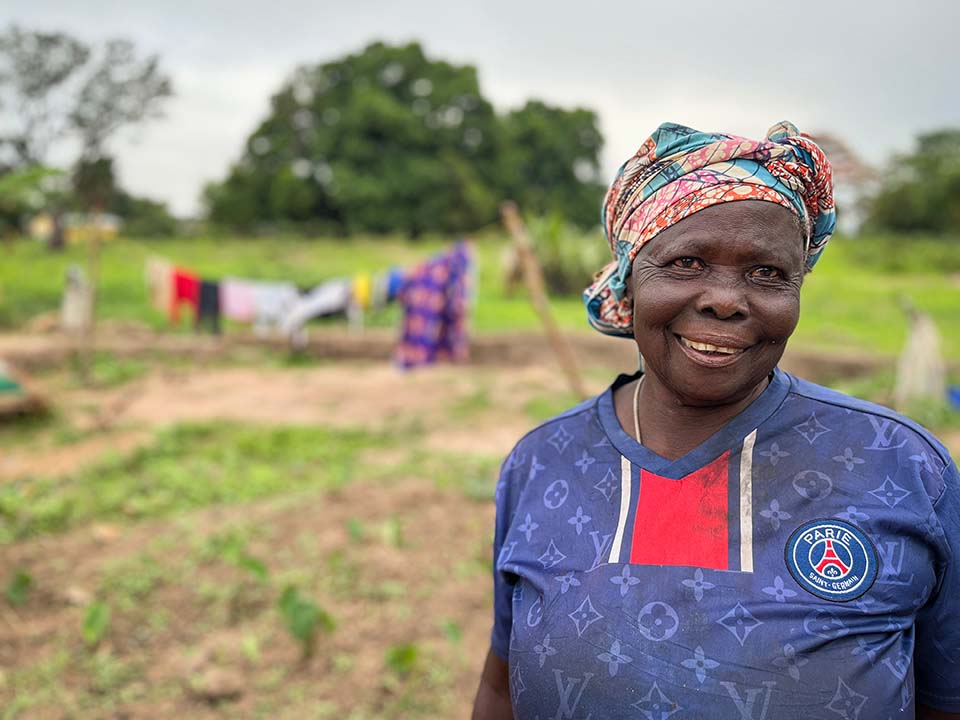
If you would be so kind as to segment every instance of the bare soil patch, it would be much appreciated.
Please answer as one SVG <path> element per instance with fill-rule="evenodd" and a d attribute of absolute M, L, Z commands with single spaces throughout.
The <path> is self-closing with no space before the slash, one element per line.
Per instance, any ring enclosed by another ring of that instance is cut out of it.
<path fill-rule="evenodd" d="M 28 606 L 6 612 L 0 626 L 0 666 L 9 681 L 18 668 L 53 662 L 54 647 L 65 648 L 70 660 L 49 703 L 33 706 L 30 718 L 93 717 L 167 718 L 172 717 L 346 717 L 352 710 L 360 717 L 407 717 L 402 709 L 412 696 L 425 706 L 423 717 L 463 717 L 467 712 L 485 650 L 490 619 L 488 538 L 493 519 L 493 504 L 466 502 L 458 493 L 441 491 L 424 480 L 400 479 L 388 485 L 355 484 L 337 492 L 199 512 L 173 520 L 117 528 L 100 526 L 8 546 L 0 560 L 0 577 L 7 577 L 14 567 L 29 566 L 37 583 Z M 72 604 L 77 596 L 92 595 L 124 561 L 132 570 L 140 562 L 157 568 L 156 581 L 136 598 L 138 607 L 115 606 L 109 633 L 95 653 L 83 647 L 78 632 L 83 609 Z M 298 581 L 338 623 L 335 632 L 320 637 L 315 656 L 306 662 L 277 617 L 275 603 L 282 577 Z M 219 559 L 206 557 L 197 549 L 229 527 L 252 533 L 248 552 L 267 561 L 274 583 L 259 585 Z M 109 702 L 95 705 L 96 657 L 107 658 L 117 668 Z M 418 659 L 407 672 L 399 673 L 385 660 L 388 649 L 400 645 L 415 645 Z M 402 529 L 400 543 L 384 542 L 382 527 L 397 521 Z M 364 528 L 362 537 L 350 536 L 350 526 Z M 13 703 L 0 685 L 0 704 Z M 217 627 L 210 627 L 210 616 L 223 618 Z"/>

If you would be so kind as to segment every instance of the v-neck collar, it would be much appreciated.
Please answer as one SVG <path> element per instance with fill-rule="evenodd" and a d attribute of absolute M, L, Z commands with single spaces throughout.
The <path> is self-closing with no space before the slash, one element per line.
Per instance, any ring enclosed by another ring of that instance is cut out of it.
<path fill-rule="evenodd" d="M 672 461 L 661 456 L 640 444 L 621 426 L 614 407 L 613 394 L 615 389 L 640 375 L 620 375 L 614 382 L 598 399 L 598 412 L 600 422 L 611 443 L 625 457 L 633 463 L 662 477 L 673 479 L 679 479 L 711 462 L 729 449 L 740 446 L 744 438 L 777 410 L 785 399 L 789 391 L 791 383 L 790 376 L 777 368 L 767 388 L 748 406 L 731 420 L 720 430 L 684 455 Z"/>

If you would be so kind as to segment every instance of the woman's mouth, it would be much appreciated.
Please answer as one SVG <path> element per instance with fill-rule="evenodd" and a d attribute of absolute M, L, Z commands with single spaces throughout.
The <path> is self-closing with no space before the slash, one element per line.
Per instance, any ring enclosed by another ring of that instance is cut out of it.
<path fill-rule="evenodd" d="M 694 340 L 680 335 L 674 335 L 686 355 L 694 362 L 700 365 L 713 368 L 726 366 L 734 362 L 748 348 L 716 344 Z"/>

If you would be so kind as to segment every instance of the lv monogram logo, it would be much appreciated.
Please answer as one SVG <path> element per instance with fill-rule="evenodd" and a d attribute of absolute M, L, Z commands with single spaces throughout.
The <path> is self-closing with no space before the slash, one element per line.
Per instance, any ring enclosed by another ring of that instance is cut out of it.
<path fill-rule="evenodd" d="M 746 700 L 741 696 L 734 682 L 723 681 L 719 684 L 724 687 L 737 708 L 741 720 L 765 720 L 768 712 L 772 689 L 777 684 L 773 681 L 762 681 L 763 688 L 746 688 Z M 757 700 L 763 694 L 763 701 L 759 711 L 759 715 L 755 716 L 754 712 Z"/>
<path fill-rule="evenodd" d="M 893 444 L 895 437 L 900 429 L 900 425 L 891 420 L 883 418 L 878 418 L 870 414 L 868 418 L 874 430 L 875 436 L 871 445 L 868 446 L 864 449 L 871 450 L 877 450 L 881 451 L 901 448 L 906 444 L 907 440 L 905 437 L 898 445 Z"/>
<path fill-rule="evenodd" d="M 907 586 L 913 584 L 914 574 L 905 579 L 901 578 L 901 573 L 905 550 L 905 541 L 902 537 L 898 542 L 893 540 L 875 544 L 881 559 L 880 575 L 877 582 L 881 584 L 903 586 Z"/>
<path fill-rule="evenodd" d="M 593 543 L 595 554 L 595 558 L 592 565 L 587 572 L 594 570 L 602 564 L 604 564 L 604 559 L 607 555 L 611 544 L 613 535 L 611 534 L 600 535 L 599 531 L 593 531 L 589 533 Z"/>
<path fill-rule="evenodd" d="M 572 720 L 581 700 L 584 690 L 593 676 L 593 673 L 585 673 L 582 679 L 568 677 L 564 682 L 562 670 L 556 669 L 554 671 L 559 699 L 558 709 L 552 720 Z M 576 690 L 576 694 L 571 705 L 571 698 Z"/>

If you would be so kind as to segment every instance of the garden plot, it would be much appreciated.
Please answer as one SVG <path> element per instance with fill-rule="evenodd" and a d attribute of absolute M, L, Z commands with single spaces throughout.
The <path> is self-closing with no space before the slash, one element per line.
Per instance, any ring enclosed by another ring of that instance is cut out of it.
<path fill-rule="evenodd" d="M 58 414 L 3 438 L 8 451 L 0 468 L 0 591 L 0 717 L 305 717 L 358 718 L 461 717 L 467 714 L 486 648 L 490 623 L 492 492 L 499 461 L 529 426 L 573 403 L 548 365 L 514 369 L 443 367 L 404 376 L 379 363 L 304 367 L 145 368 L 130 379 L 98 390 L 77 389 L 60 379 Z M 608 372 L 588 373 L 594 390 L 601 390 Z"/>

